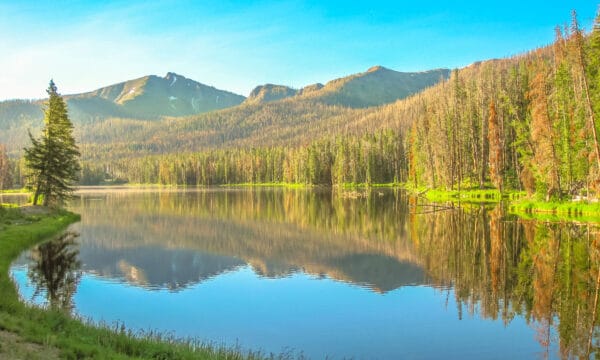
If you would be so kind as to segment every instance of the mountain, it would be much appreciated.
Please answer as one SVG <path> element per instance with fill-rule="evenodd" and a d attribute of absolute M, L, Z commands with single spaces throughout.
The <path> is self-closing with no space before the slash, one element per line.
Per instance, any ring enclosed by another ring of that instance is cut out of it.
<path fill-rule="evenodd" d="M 401 99 L 434 85 L 440 81 L 449 77 L 450 69 L 438 69 L 421 72 L 399 72 L 380 66 L 375 66 L 364 72 L 329 81 L 326 85 L 317 84 L 306 87 L 300 91 L 299 96 L 305 98 L 310 98 L 329 105 L 341 105 L 355 108 L 359 108 L 382 105 Z"/>
<path fill-rule="evenodd" d="M 152 75 L 120 83 L 82 94 L 66 96 L 69 108 L 73 113 L 73 118 L 83 119 L 87 114 L 90 118 L 99 117 L 119 117 L 145 119 L 153 119 L 165 116 L 183 116 L 202 113 L 238 105 L 244 101 L 244 97 L 236 94 L 205 85 L 177 74 L 169 72 L 164 78 Z"/>
<path fill-rule="evenodd" d="M 320 83 L 316 83 L 314 84 L 313 84 L 306 86 L 298 91 L 298 95 L 306 95 L 317 91 L 323 88 L 325 86 L 324 85 Z"/>
<path fill-rule="evenodd" d="M 119 83 L 81 94 L 65 95 L 72 121 L 76 124 L 86 123 L 108 118 L 155 119 L 165 116 L 175 117 L 197 114 L 239 105 L 244 101 L 244 97 L 230 92 L 221 90 L 208 86 L 174 73 L 169 72 L 163 77 L 151 75 Z M 38 124 L 43 117 L 42 109 L 43 101 L 12 100 L 0 102 L 0 129 L 6 129 L 18 125 L 23 122 L 30 123 L 35 120 Z"/>
<path fill-rule="evenodd" d="M 380 66 L 374 66 L 364 72 L 333 80 L 324 85 L 320 83 L 309 85 L 298 91 L 287 86 L 268 84 L 259 86 L 252 90 L 245 102 L 247 104 L 257 104 L 275 101 L 288 98 L 292 98 L 296 100 L 306 99 L 330 105 L 340 105 L 353 108 L 361 108 L 386 104 L 401 99 L 434 85 L 443 79 L 447 79 L 450 74 L 450 69 L 437 69 L 421 72 L 399 72 Z"/>
<path fill-rule="evenodd" d="M 244 102 L 246 104 L 253 104 L 264 103 L 279 100 L 293 96 L 297 93 L 297 90 L 282 85 L 266 84 L 258 86 L 252 90 L 248 97 Z"/>
<path fill-rule="evenodd" d="M 164 77 L 148 76 L 102 88 L 88 93 L 66 96 L 71 116 L 75 124 L 75 132 L 85 158 L 103 159 L 187 151 L 200 151 L 208 148 L 245 147 L 284 144 L 299 144 L 332 132 L 360 132 L 364 129 L 366 113 L 376 111 L 378 105 L 388 104 L 420 91 L 447 77 L 449 70 L 441 69 L 418 73 L 403 73 L 380 67 L 374 67 L 365 72 L 330 81 L 324 85 L 319 83 L 310 85 L 298 90 L 282 85 L 265 84 L 254 89 L 242 106 L 230 106 L 243 103 L 243 97 L 208 87 L 171 72 Z M 0 143 L 5 143 L 13 156 L 18 156 L 20 149 L 28 143 L 27 128 L 40 129 L 42 116 L 39 103 L 17 102 L 0 102 L 0 131 Z M 30 115 L 37 111 L 39 118 L 32 120 Z M 229 106 L 215 111 L 214 106 Z M 378 122 L 373 117 L 368 122 Z"/>
<path fill-rule="evenodd" d="M 43 116 L 40 101 L 22 100 L 10 100 L 6 101 L 0 102 L 0 129 L 4 130 L 14 128 L 25 127 L 30 126 L 31 119 L 42 119 Z"/>

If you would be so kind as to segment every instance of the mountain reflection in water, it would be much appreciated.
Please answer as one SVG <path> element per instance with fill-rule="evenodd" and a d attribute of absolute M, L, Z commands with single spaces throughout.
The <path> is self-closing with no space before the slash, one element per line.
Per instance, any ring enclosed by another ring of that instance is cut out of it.
<path fill-rule="evenodd" d="M 381 213 L 390 219 L 388 225 L 382 224 L 375 228 L 368 218 L 367 209 L 359 208 L 336 214 L 336 221 L 331 219 L 335 211 L 345 208 L 344 203 L 355 206 L 356 202 L 340 199 L 335 204 L 330 193 L 292 192 L 276 190 L 258 191 L 226 191 L 185 193 L 171 192 L 156 194 L 142 193 L 134 197 L 123 193 L 105 194 L 105 201 L 96 201 L 84 196 L 72 206 L 82 215 L 82 222 L 73 228 L 82 234 L 80 254 L 84 270 L 108 278 L 115 278 L 152 289 L 166 288 L 177 290 L 249 264 L 261 277 L 280 278 L 301 271 L 318 276 L 326 276 L 384 292 L 406 285 L 424 283 L 425 275 L 405 242 L 391 241 L 384 234 L 404 235 L 393 213 Z M 399 201 L 393 195 L 372 200 L 395 203 Z M 370 204 L 373 209 L 386 204 Z M 318 224 L 310 224 L 311 219 L 315 219 Z"/>
<path fill-rule="evenodd" d="M 301 281 L 296 275 L 306 274 L 315 279 L 329 279 L 366 289 L 372 294 L 398 294 L 397 290 L 409 285 L 425 285 L 438 291 L 438 296 L 420 300 L 426 303 L 445 295 L 445 305 L 454 304 L 458 323 L 448 327 L 449 335 L 465 326 L 461 319 L 478 319 L 502 323 L 506 327 L 523 322 L 536 333 L 523 345 L 529 356 L 538 355 L 554 358 L 588 358 L 596 353 L 600 341 L 597 310 L 600 291 L 600 232 L 597 226 L 575 222 L 539 221 L 508 216 L 502 206 L 467 205 L 460 209 L 432 212 L 422 206 L 422 200 L 410 197 L 401 191 L 372 191 L 356 200 L 335 192 L 311 190 L 267 189 L 194 189 L 182 191 L 123 192 L 113 191 L 82 194 L 72 205 L 72 209 L 81 214 L 82 221 L 70 229 L 79 233 L 77 261 L 66 267 L 66 277 L 41 275 L 52 273 L 40 270 L 40 246 L 32 251 L 37 263 L 29 267 L 30 278 L 37 287 L 61 285 L 63 290 L 50 292 L 53 302 L 68 306 L 78 280 L 79 270 L 139 288 L 176 293 L 230 273 L 247 282 L 246 268 L 262 279 L 288 278 Z M 499 332 L 492 336 L 497 344 L 476 354 L 486 356 L 518 350 L 502 346 L 498 337 L 505 333 Z M 385 325 L 407 335 L 401 327 L 402 320 Z M 386 340 L 383 348 L 392 351 L 394 347 Z M 418 314 L 434 313 L 436 309 L 428 308 Z M 233 326 L 243 330 L 245 325 L 236 321 Z M 252 338 L 252 331 L 248 329 L 244 339 Z M 391 351 L 380 356 L 405 354 Z M 209 333 L 216 326 L 204 328 L 203 333 Z M 410 345 L 399 341 L 399 349 Z M 269 346 L 257 340 L 258 346 Z M 482 335 L 474 331 L 470 337 Z M 20 263 L 29 262 L 22 256 Z M 376 324 L 360 323 L 366 327 Z"/>

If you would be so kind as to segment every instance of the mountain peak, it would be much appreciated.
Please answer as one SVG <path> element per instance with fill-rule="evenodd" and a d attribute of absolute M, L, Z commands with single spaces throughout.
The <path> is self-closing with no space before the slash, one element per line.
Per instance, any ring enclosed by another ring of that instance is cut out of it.
<path fill-rule="evenodd" d="M 187 82 L 189 79 L 181 75 L 177 74 L 173 72 L 169 72 L 165 75 L 164 79 L 168 82 L 170 86 L 173 86 L 178 80 Z M 195 81 L 191 80 L 189 81 L 194 81 L 192 82 L 196 83 Z"/>
<path fill-rule="evenodd" d="M 404 98 L 440 81 L 441 77 L 447 78 L 449 73 L 448 69 L 439 69 L 426 72 L 400 72 L 386 68 L 379 64 L 370 68 L 365 72 L 355 74 L 342 78 L 331 80 L 321 89 L 314 91 L 301 91 L 304 96 L 319 100 L 327 104 L 343 105 L 356 108 L 382 105 Z"/>
<path fill-rule="evenodd" d="M 367 73 L 371 73 L 381 71 L 388 70 L 390 70 L 380 65 L 375 65 L 367 70 Z"/>
<path fill-rule="evenodd" d="M 255 103 L 264 103 L 279 100 L 296 95 L 297 90 L 291 88 L 283 85 L 267 84 L 256 86 L 253 90 L 252 90 L 245 102 L 246 104 Z"/>
<path fill-rule="evenodd" d="M 172 72 L 167 72 L 167 73 L 164 78 L 168 80 L 171 80 L 175 78 L 185 78 L 185 77 L 179 74 Z"/>
<path fill-rule="evenodd" d="M 173 72 L 169 72 L 164 76 L 150 75 L 107 86 L 87 93 L 70 95 L 67 97 L 70 109 L 80 117 L 91 119 L 103 117 L 117 117 L 143 119 L 155 119 L 164 116 L 187 116 L 239 105 L 245 98 L 239 95 L 203 84 Z"/>

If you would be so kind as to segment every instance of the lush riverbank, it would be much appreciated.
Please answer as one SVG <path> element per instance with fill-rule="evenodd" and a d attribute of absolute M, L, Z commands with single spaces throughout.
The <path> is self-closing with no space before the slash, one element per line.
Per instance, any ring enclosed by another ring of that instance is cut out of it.
<path fill-rule="evenodd" d="M 595 222 L 600 222 L 600 203 L 596 202 L 572 201 L 564 201 L 560 202 L 552 201 L 540 201 L 529 199 L 523 199 L 517 202 L 509 204 L 508 208 L 509 212 L 513 213 L 526 218 L 557 220 L 571 220 Z"/>
<path fill-rule="evenodd" d="M 445 203 L 449 202 L 456 203 L 487 203 L 492 204 L 505 202 L 507 211 L 512 214 L 518 215 L 525 218 L 534 218 L 542 220 L 570 220 L 600 222 L 600 203 L 596 201 L 575 201 L 571 200 L 553 201 L 545 201 L 527 197 L 526 193 L 521 191 L 507 191 L 501 192 L 496 189 L 485 189 L 451 190 L 432 189 L 403 187 L 413 194 L 423 197 L 429 201 L 439 203 Z"/>
<path fill-rule="evenodd" d="M 0 208 L 0 295 L 0 359 L 4 354 L 10 357 L 33 358 L 50 358 L 58 354 L 63 358 L 73 359 L 90 358 L 113 359 L 143 358 L 160 359 L 252 359 L 263 358 L 260 354 L 249 353 L 220 347 L 215 347 L 194 341 L 184 342 L 154 334 L 133 334 L 117 326 L 113 329 L 93 326 L 86 324 L 61 311 L 40 309 L 21 302 L 14 285 L 8 274 L 11 262 L 25 250 L 65 229 L 70 224 L 79 220 L 79 215 L 65 211 L 28 207 L 24 209 L 18 208 Z"/>

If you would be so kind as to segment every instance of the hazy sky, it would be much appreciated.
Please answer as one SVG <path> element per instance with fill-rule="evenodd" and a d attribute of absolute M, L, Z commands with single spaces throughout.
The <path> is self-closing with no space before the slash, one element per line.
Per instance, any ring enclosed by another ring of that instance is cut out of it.
<path fill-rule="evenodd" d="M 478 60 L 510 56 L 551 42 L 554 36 L 554 26 L 569 22 L 571 9 L 577 9 L 582 27 L 590 28 L 598 8 L 598 1 L 589 0 L 503 1 L 316 1 L 74 1 L 0 1 L 0 99 L 43 97 L 50 77 L 54 79 L 63 94 L 82 92 L 149 74 L 163 75 L 171 71 L 212 86 L 245 95 L 256 85 L 267 83 L 285 84 L 296 88 L 363 71 L 374 65 L 381 65 L 400 71 L 418 71 L 442 67 L 462 67 Z"/>

